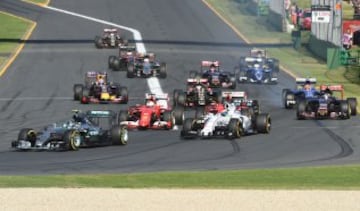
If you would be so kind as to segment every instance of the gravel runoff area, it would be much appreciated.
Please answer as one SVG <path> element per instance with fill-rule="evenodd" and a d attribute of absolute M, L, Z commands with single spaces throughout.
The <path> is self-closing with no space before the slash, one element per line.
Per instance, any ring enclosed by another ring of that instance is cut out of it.
<path fill-rule="evenodd" d="M 78 210 L 144 210 L 170 210 L 174 211 L 195 210 L 293 210 L 324 210 L 328 211 L 333 210 L 360 210 L 360 191 L 296 190 L 251 190 L 191 189 L 140 189 L 86 188 L 5 188 L 0 190 L 0 203 L 1 210 Z"/>

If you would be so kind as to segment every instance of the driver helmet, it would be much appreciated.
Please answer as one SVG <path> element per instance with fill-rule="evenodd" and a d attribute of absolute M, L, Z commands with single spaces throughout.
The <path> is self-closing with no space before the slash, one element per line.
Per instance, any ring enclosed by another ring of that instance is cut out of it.
<path fill-rule="evenodd" d="M 311 89 L 311 82 L 308 80 L 306 80 L 304 85 L 304 89 L 307 89 L 305 90 Z"/>
<path fill-rule="evenodd" d="M 216 71 L 216 66 L 213 64 L 211 64 L 209 70 L 210 68 L 211 73 L 212 72 Z"/>
<path fill-rule="evenodd" d="M 99 86 L 100 85 L 104 85 L 105 83 L 104 79 L 102 78 L 101 77 L 98 81 Z"/>
<path fill-rule="evenodd" d="M 149 58 L 145 58 L 144 61 L 145 63 L 149 63 L 150 62 Z"/>

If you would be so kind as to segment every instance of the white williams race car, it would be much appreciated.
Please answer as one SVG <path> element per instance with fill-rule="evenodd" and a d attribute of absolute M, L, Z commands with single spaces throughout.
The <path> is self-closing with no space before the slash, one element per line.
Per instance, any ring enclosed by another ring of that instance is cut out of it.
<path fill-rule="evenodd" d="M 227 103 L 225 106 L 225 110 L 215 114 L 209 113 L 197 119 L 189 118 L 185 119 L 181 133 L 181 138 L 193 138 L 198 137 L 209 138 L 218 136 L 222 137 L 233 138 L 239 138 L 244 135 L 256 133 L 269 133 L 271 128 L 271 119 L 269 114 L 255 114 L 251 108 L 248 109 L 244 108 L 241 109 L 237 108 L 235 104 L 231 103 L 232 104 Z"/>

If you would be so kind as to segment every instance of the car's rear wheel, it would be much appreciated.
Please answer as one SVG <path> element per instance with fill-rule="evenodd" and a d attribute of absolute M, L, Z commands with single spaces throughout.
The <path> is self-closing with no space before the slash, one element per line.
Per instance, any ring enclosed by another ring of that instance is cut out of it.
<path fill-rule="evenodd" d="M 128 91 L 127 87 L 119 87 L 118 94 L 119 98 L 121 96 L 123 99 L 122 103 L 124 104 L 128 103 Z"/>
<path fill-rule="evenodd" d="M 181 137 L 187 137 L 187 135 L 189 135 L 193 128 L 193 124 L 194 120 L 193 118 L 188 118 L 184 120 L 183 127 L 181 131 Z"/>
<path fill-rule="evenodd" d="M 127 145 L 129 137 L 128 136 L 128 131 L 126 127 L 124 126 L 116 125 L 111 128 L 111 140 L 113 145 Z"/>
<path fill-rule="evenodd" d="M 175 124 L 178 125 L 182 125 L 184 120 L 184 108 L 182 107 L 175 107 L 175 109 L 173 109 L 172 115 L 174 116 L 175 120 Z"/>
<path fill-rule="evenodd" d="M 111 69 L 115 70 L 114 62 L 116 58 L 116 56 L 109 56 L 108 59 L 108 68 Z"/>
<path fill-rule="evenodd" d="M 344 119 L 349 119 L 350 117 L 350 112 L 351 114 L 350 107 L 348 101 L 343 100 L 343 101 L 340 102 L 341 117 Z"/>
<path fill-rule="evenodd" d="M 167 77 L 167 73 L 166 68 L 167 70 L 166 65 L 166 63 L 161 63 L 160 66 L 159 72 L 160 70 L 159 75 L 159 77 L 164 79 L 165 78 Z"/>
<path fill-rule="evenodd" d="M 271 119 L 269 114 L 264 113 L 256 116 L 256 128 L 257 132 L 262 133 L 270 133 L 271 129 Z"/>
<path fill-rule="evenodd" d="M 182 93 L 179 93 L 177 98 L 176 101 L 176 106 L 183 106 L 181 107 L 185 106 L 186 102 L 186 94 L 184 92 L 180 92 Z"/>
<path fill-rule="evenodd" d="M 287 102 L 291 100 L 295 100 L 295 95 L 293 93 L 289 92 L 285 92 L 284 96 L 285 95 L 283 103 L 284 103 L 284 107 L 287 109 L 289 109 L 293 108 L 293 104 L 288 104 Z"/>
<path fill-rule="evenodd" d="M 297 107 L 296 116 L 298 120 L 302 120 L 305 119 L 304 114 L 306 112 L 306 108 L 307 104 L 305 100 L 300 100 L 297 105 Z"/>
<path fill-rule="evenodd" d="M 94 41 L 95 43 L 96 48 L 100 49 L 104 47 L 103 46 L 102 38 L 98 36 L 96 36 Z"/>
<path fill-rule="evenodd" d="M 130 64 L 127 69 L 127 78 L 134 78 L 135 74 L 135 66 L 132 64 Z"/>
<path fill-rule="evenodd" d="M 90 92 L 89 89 L 83 89 L 80 97 L 80 102 L 83 104 L 88 104 L 89 102 L 89 96 Z"/>
<path fill-rule="evenodd" d="M 81 84 L 75 84 L 73 88 L 74 96 L 74 100 L 76 101 L 81 100 L 81 97 L 83 92 L 84 86 Z"/>
<path fill-rule="evenodd" d="M 357 99 L 355 98 L 347 98 L 348 103 L 350 107 L 351 116 L 352 115 L 354 116 L 357 115 Z"/>
<path fill-rule="evenodd" d="M 122 124 L 120 123 L 128 120 L 128 111 L 124 110 L 120 110 L 119 114 L 118 112 L 118 116 L 117 120 L 118 124 Z"/>
<path fill-rule="evenodd" d="M 174 126 L 176 122 L 174 116 L 173 117 L 172 112 L 168 111 L 165 111 L 162 116 L 163 116 L 163 121 L 167 122 L 169 124 L 170 122 L 170 126 L 168 125 L 169 126 L 165 129 L 172 129 Z"/>

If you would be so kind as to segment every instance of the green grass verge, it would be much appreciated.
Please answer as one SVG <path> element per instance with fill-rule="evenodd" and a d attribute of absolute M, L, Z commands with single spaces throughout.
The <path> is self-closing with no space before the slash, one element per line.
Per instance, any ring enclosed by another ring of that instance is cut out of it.
<path fill-rule="evenodd" d="M 6 14 L 0 12 L 0 20 L 1 24 L 0 31 L 0 39 L 21 39 L 24 35 L 30 28 L 31 27 L 31 23 L 16 17 Z M 9 58 L 16 50 L 19 47 L 20 43 L 14 42 L 1 42 L 0 45 L 0 71 L 7 61 Z"/>
<path fill-rule="evenodd" d="M 46 0 L 26 0 L 26 1 L 35 3 L 40 4 L 46 4 L 50 1 Z"/>
<path fill-rule="evenodd" d="M 0 187 L 63 187 L 67 188 L 76 187 L 94 187 L 129 188 L 215 188 L 238 189 L 321 189 L 339 189 L 346 190 L 351 189 L 356 190 L 360 190 L 360 166 L 340 166 L 336 167 L 322 167 L 302 168 L 280 169 L 247 170 L 225 171 L 180 172 L 149 173 L 135 174 L 89 175 L 70 175 L 48 176 L 0 176 Z"/>
<path fill-rule="evenodd" d="M 301 77 L 316 77 L 319 83 L 336 84 L 340 83 L 345 85 L 345 96 L 354 96 L 360 98 L 360 94 L 358 90 L 360 90 L 360 85 L 359 71 L 355 69 L 347 69 L 342 67 L 335 70 L 328 70 L 325 62 L 315 57 L 304 47 L 302 47 L 298 50 L 296 50 L 292 47 L 275 47 L 267 49 L 268 53 L 273 57 L 279 58 L 282 65 L 287 69 Z M 220 1 L 216 0 L 207 0 L 217 11 L 233 25 L 247 38 L 253 43 L 291 43 L 291 38 L 290 34 L 276 31 L 268 24 L 265 17 L 257 17 L 249 12 L 245 4 L 241 4 L 234 0 L 224 0 Z M 302 43 L 308 43 L 309 32 L 302 32 Z M 298 4 L 307 7 L 306 3 L 299 0 Z"/>
<path fill-rule="evenodd" d="M 0 39 L 21 39 L 26 32 L 30 27 L 31 25 L 30 23 L 18 18 L 0 12 L 0 19 L 1 23 L 0 32 Z M 0 45 L 0 53 L 10 53 L 15 50 L 19 43 L 9 42 L 1 42 Z"/>

